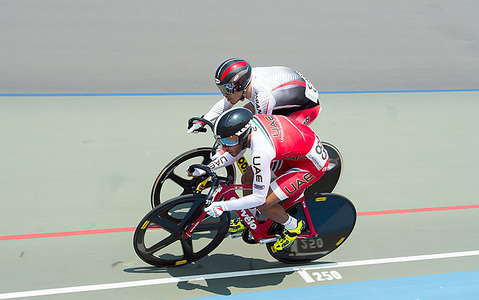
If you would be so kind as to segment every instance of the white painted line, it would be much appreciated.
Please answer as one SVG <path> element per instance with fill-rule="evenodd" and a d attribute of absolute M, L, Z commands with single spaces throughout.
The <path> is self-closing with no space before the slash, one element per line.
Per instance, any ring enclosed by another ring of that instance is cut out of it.
<path fill-rule="evenodd" d="M 471 251 L 458 252 L 424 255 L 401 257 L 377 259 L 355 261 L 335 263 L 325 263 L 321 264 L 290 267 L 266 269 L 222 273 L 177 277 L 115 283 L 91 285 L 72 287 L 58 288 L 18 292 L 6 293 L 0 294 L 0 299 L 12 299 L 39 296 L 54 295 L 81 292 L 106 290 L 133 287 L 157 285 L 191 281 L 207 280 L 238 277 L 284 273 L 298 272 L 306 281 L 313 280 L 306 270 L 348 267 L 394 263 L 431 260 L 472 256 L 479 256 L 479 250 Z"/>
<path fill-rule="evenodd" d="M 296 272 L 304 279 L 306 283 L 314 283 L 315 281 L 309 274 L 306 270 L 302 269 L 301 269 Z"/>

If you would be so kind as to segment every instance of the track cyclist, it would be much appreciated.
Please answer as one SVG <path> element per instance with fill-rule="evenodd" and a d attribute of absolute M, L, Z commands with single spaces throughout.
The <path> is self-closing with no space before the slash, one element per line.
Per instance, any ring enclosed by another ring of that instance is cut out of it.
<path fill-rule="evenodd" d="M 290 247 L 305 227 L 305 223 L 290 216 L 278 202 L 288 198 L 301 196 L 304 190 L 315 182 L 326 172 L 329 162 L 329 156 L 316 134 L 307 126 L 295 120 L 280 115 L 255 115 L 249 110 L 245 108 L 235 108 L 222 113 L 218 118 L 214 127 L 215 138 L 222 148 L 230 157 L 237 158 L 241 157 L 240 153 L 244 153 L 247 148 L 251 149 L 251 158 L 253 173 L 253 190 L 251 194 L 234 200 L 214 202 L 204 210 L 211 216 L 218 217 L 225 211 L 257 208 L 266 216 L 276 222 L 284 225 L 284 230 L 273 246 L 275 250 L 280 251 Z M 229 159 L 224 155 L 209 164 L 215 169 L 234 163 L 235 159 Z M 187 172 L 193 176 L 203 176 L 204 171 L 195 169 L 193 173 Z M 270 165 L 275 161 L 280 166 L 273 172 Z"/>
<path fill-rule="evenodd" d="M 306 125 L 314 121 L 318 115 L 321 109 L 318 92 L 310 82 L 300 73 L 290 68 L 281 66 L 263 67 L 258 67 L 252 68 L 248 62 L 242 59 L 236 58 L 231 58 L 220 63 L 215 73 L 215 82 L 224 97 L 216 103 L 202 118 L 212 122 L 222 113 L 230 109 L 240 101 L 246 100 L 250 101 L 243 106 L 255 114 L 275 114 L 288 116 Z M 188 129 L 188 133 L 198 132 L 196 131 L 205 125 L 198 120 Z"/>

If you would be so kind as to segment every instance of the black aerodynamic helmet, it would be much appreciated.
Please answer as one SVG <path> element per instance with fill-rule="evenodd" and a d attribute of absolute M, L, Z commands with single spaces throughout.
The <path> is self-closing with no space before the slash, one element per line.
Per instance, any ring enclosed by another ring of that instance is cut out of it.
<path fill-rule="evenodd" d="M 222 93 L 227 95 L 246 90 L 246 89 L 251 81 L 251 65 L 246 61 L 242 59 L 236 58 L 231 58 L 222 62 L 218 67 L 215 73 L 215 82 L 218 87 Z"/>
<path fill-rule="evenodd" d="M 214 127 L 214 134 L 216 139 L 221 145 L 230 147 L 236 145 L 240 143 L 245 143 L 249 134 L 251 131 L 251 126 L 253 115 L 251 111 L 245 108 L 234 108 L 227 111 L 220 115 L 217 120 Z M 239 137 L 239 141 L 232 141 L 226 138 L 233 136 L 234 135 Z"/>

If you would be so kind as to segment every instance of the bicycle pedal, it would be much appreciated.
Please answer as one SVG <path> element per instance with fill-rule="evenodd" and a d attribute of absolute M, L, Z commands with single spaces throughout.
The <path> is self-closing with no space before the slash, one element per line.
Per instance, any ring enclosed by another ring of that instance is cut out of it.
<path fill-rule="evenodd" d="M 236 238 L 242 237 L 242 233 L 238 233 L 236 234 L 230 234 L 231 238 L 235 239 Z"/>

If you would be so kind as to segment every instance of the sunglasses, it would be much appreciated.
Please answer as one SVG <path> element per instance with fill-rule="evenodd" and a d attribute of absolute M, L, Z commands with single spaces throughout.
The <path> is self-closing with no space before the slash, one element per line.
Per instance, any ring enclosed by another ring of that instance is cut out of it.
<path fill-rule="evenodd" d="M 230 137 L 223 138 L 217 137 L 216 139 L 220 145 L 228 147 L 231 147 L 236 145 L 239 144 L 239 138 L 237 141 L 233 141 L 227 138 L 232 138 Z"/>
<path fill-rule="evenodd" d="M 221 85 L 217 85 L 222 94 L 229 95 L 236 93 L 238 91 L 235 87 L 234 83 L 228 83 Z"/>

